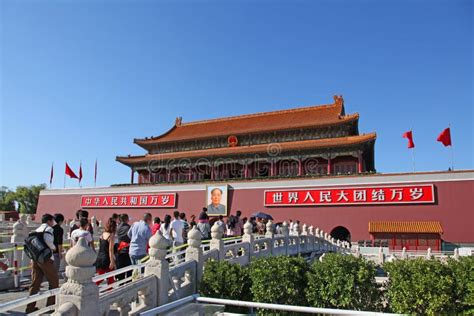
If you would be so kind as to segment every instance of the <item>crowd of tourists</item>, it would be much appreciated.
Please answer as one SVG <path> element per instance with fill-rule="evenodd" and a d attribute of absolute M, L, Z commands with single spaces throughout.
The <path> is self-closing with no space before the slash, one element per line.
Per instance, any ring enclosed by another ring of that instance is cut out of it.
<path fill-rule="evenodd" d="M 89 217 L 89 211 L 82 209 L 77 211 L 74 220 L 70 222 L 68 235 L 72 246 L 76 244 L 80 238 L 84 238 L 89 247 L 97 252 L 96 267 L 97 274 L 101 275 L 118 269 L 137 264 L 148 255 L 148 240 L 159 231 L 163 237 L 169 240 L 172 247 L 176 248 L 186 244 L 188 231 L 194 227 L 200 232 L 202 240 L 207 240 L 211 238 L 211 227 L 216 223 L 222 227 L 225 237 L 237 237 L 242 235 L 244 225 L 248 220 L 252 225 L 255 234 L 265 234 L 266 220 L 254 217 L 246 218 L 241 218 L 241 210 L 229 216 L 224 221 L 224 216 L 208 216 L 207 208 L 203 208 L 198 217 L 191 215 L 188 220 L 186 213 L 178 211 L 165 215 L 163 219 L 153 216 L 149 213 L 145 213 L 142 219 L 131 224 L 129 214 L 114 214 L 107 220 L 95 243 L 94 230 L 98 223 L 92 223 Z M 63 238 L 64 234 L 63 225 L 65 219 L 62 214 L 44 214 L 41 219 L 41 224 L 30 236 L 40 236 L 40 239 L 51 252 L 50 256 L 43 258 L 32 258 L 32 281 L 29 291 L 30 296 L 38 293 L 43 279 L 48 281 L 50 289 L 58 288 L 59 284 L 59 271 L 63 253 Z M 106 279 L 108 284 L 130 277 L 131 272 L 126 272 Z M 37 309 L 34 302 L 27 305 L 26 313 L 33 313 Z M 54 296 L 48 299 L 47 305 L 54 304 Z M 25 242 L 25 249 L 29 246 Z"/>

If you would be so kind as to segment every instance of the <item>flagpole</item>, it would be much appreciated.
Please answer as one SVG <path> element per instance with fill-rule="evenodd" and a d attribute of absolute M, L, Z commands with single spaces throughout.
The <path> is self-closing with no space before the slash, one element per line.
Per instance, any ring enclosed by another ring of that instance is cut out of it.
<path fill-rule="evenodd" d="M 82 188 L 81 182 L 82 178 L 82 161 L 80 161 L 80 168 L 79 173 L 80 171 L 79 180 L 79 188 Z"/>
<path fill-rule="evenodd" d="M 53 161 L 51 169 L 50 174 L 50 190 L 52 187 L 52 183 L 53 177 L 51 176 L 52 174 L 51 172 L 54 172 L 54 161 Z"/>
<path fill-rule="evenodd" d="M 452 139 L 451 141 L 450 147 L 451 157 L 451 170 L 454 171 L 454 157 L 453 150 Z M 450 135 L 451 137 L 451 125 L 449 122 L 449 129 Z M 453 139 L 452 138 L 452 137 L 449 138 Z"/>
<path fill-rule="evenodd" d="M 64 181 L 63 188 L 65 188 L 66 180 L 66 172 L 64 172 Z M 67 163 L 68 162 L 64 163 L 67 164 Z"/>
<path fill-rule="evenodd" d="M 94 187 L 96 187 L 97 173 L 97 159 L 96 157 L 94 172 Z"/>
<path fill-rule="evenodd" d="M 415 172 L 415 147 L 413 147 L 412 150 L 412 160 L 413 172 Z M 410 130 L 413 136 L 413 127 L 411 127 L 411 130 Z"/>

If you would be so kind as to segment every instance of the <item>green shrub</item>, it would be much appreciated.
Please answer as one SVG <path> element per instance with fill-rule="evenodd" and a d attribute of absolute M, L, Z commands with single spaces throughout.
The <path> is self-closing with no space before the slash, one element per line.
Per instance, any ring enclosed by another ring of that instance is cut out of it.
<path fill-rule="evenodd" d="M 375 281 L 376 268 L 374 264 L 363 259 L 348 255 L 330 254 L 326 254 L 321 262 L 317 261 L 313 263 L 308 273 L 308 284 L 305 291 L 307 300 L 310 306 L 325 308 L 335 308 L 359 310 L 373 311 L 379 309 L 381 305 L 380 300 L 380 292 Z"/>
<path fill-rule="evenodd" d="M 437 260 L 425 260 L 420 258 L 415 260 L 399 260 L 385 264 L 384 269 L 389 273 L 389 279 L 386 294 L 391 310 L 396 313 L 421 314 L 435 315 L 436 314 L 449 314 L 455 312 L 454 287 L 455 283 L 451 271 L 448 266 Z"/>
<path fill-rule="evenodd" d="M 218 298 L 237 300 L 250 300 L 251 298 L 249 291 L 250 285 L 250 278 L 248 274 L 248 269 L 237 264 L 231 264 L 225 261 L 208 261 L 205 266 L 202 280 L 200 284 L 199 293 L 203 296 Z"/>
<path fill-rule="evenodd" d="M 306 302 L 304 294 L 304 289 L 307 283 L 306 274 L 308 269 L 308 265 L 304 259 L 300 257 L 277 256 L 273 257 L 261 258 L 255 261 L 251 262 L 249 269 L 250 275 L 252 282 L 251 288 L 252 298 L 253 302 L 260 302 L 277 304 L 306 306 Z M 265 311 L 259 309 L 259 314 L 265 314 Z M 274 310 L 272 314 L 276 314 Z M 281 312 L 278 314 L 286 314 Z"/>
<path fill-rule="evenodd" d="M 462 313 L 468 315 L 474 315 L 474 257 L 462 257 L 457 261 L 451 258 L 448 262 L 448 266 L 453 276 L 454 284 L 454 300 L 456 303 L 456 313 Z"/>

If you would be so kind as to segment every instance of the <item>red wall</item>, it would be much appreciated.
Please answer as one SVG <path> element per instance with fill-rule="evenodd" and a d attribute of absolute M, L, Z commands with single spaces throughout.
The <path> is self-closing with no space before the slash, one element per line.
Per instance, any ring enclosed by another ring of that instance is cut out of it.
<path fill-rule="evenodd" d="M 329 233 L 335 226 L 344 226 L 349 230 L 353 241 L 370 238 L 368 231 L 368 222 L 373 221 L 440 221 L 444 231 L 442 239 L 449 242 L 474 243 L 474 231 L 473 227 L 474 219 L 474 179 L 460 181 L 456 180 L 425 182 L 434 184 L 436 193 L 436 204 L 414 205 L 332 206 L 302 207 L 263 207 L 264 187 L 249 189 L 237 188 L 229 191 L 228 207 L 232 215 L 237 210 L 241 210 L 244 216 L 248 216 L 257 211 L 262 211 L 272 214 L 276 222 L 292 219 L 320 228 Z M 80 208 L 81 195 L 99 193 L 97 189 L 87 189 L 87 193 L 82 192 L 74 194 L 74 190 L 57 190 L 58 194 L 54 196 L 54 190 L 40 196 L 37 213 L 40 215 L 47 212 L 51 213 L 62 212 L 66 218 L 73 218 L 75 211 Z M 205 190 L 191 191 L 171 190 L 167 192 L 177 192 L 177 209 L 185 212 L 189 215 L 193 214 L 198 215 L 204 203 Z M 134 221 L 138 219 L 147 211 L 163 219 L 165 214 L 171 214 L 174 209 L 90 209 L 90 214 L 104 220 L 113 213 L 128 213 Z M 288 188 L 292 188 L 297 181 L 287 180 L 283 184 L 288 184 Z M 181 190 L 187 190 L 188 185 L 180 185 Z M 137 186 L 126 187 L 133 192 Z M 340 186 L 349 186 L 341 180 Z M 393 184 L 406 184 L 402 180 Z M 319 182 L 315 182 L 315 187 L 320 186 Z M 407 181 L 410 185 L 416 182 Z M 268 181 L 269 185 L 276 182 Z M 154 189 L 159 186 L 149 186 Z M 115 188 L 106 188 L 111 191 Z"/>

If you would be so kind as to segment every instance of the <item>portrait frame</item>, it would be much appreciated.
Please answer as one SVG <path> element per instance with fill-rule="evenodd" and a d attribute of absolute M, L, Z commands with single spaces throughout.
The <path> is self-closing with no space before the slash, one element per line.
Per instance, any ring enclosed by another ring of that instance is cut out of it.
<path fill-rule="evenodd" d="M 205 206 L 208 208 L 207 212 L 208 216 L 227 216 L 228 210 L 228 185 L 207 185 L 206 188 Z M 210 205 L 214 203 L 212 203 L 212 192 L 216 189 L 221 191 L 221 197 L 219 203 L 217 207 Z"/>

